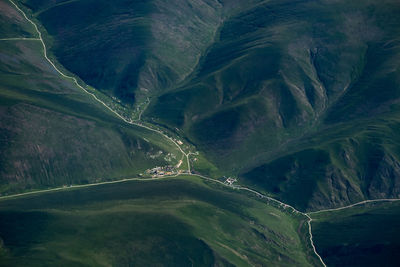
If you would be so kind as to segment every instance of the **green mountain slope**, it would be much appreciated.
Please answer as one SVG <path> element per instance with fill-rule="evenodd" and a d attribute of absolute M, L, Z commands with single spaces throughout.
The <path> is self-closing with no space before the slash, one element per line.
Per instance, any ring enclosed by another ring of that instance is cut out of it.
<path fill-rule="evenodd" d="M 314 218 L 313 225 L 313 233 L 318 252 L 319 252 L 328 266 L 398 266 L 398 252 L 400 248 L 399 240 L 400 212 L 400 207 L 399 203 L 375 203 L 359 207 L 355 207 L 341 211 L 327 212 L 310 215 Z"/>
<path fill-rule="evenodd" d="M 1 9 L 0 18 L 0 28 L 1 38 L 7 38 L 26 37 L 24 38 L 36 37 L 35 31 L 32 25 L 26 23 L 25 19 L 20 12 L 19 12 L 7 1 L 2 1 L 0 4 Z"/>
<path fill-rule="evenodd" d="M 211 164 L 204 165 L 193 162 L 195 171 L 240 176 L 242 180 L 303 210 L 337 206 L 368 198 L 399 196 L 397 127 L 398 121 L 399 63 L 400 9 L 398 1 L 391 0 L 347 1 L 232 1 L 113 1 L 27 1 L 19 1 L 27 11 L 44 26 L 46 40 L 52 52 L 62 65 L 88 83 L 108 95 L 118 97 L 124 105 L 134 110 L 142 107 L 147 96 L 152 100 L 141 118 L 165 127 L 178 134 L 194 145 Z"/>
<path fill-rule="evenodd" d="M 0 195 L 58 187 L 57 192 L 0 200 L 0 265 L 39 265 L 45 261 L 55 265 L 154 265 L 158 264 L 223 266 L 238 265 L 307 266 L 321 264 L 311 247 L 306 215 L 254 199 L 238 191 L 231 191 L 205 184 L 193 176 L 155 181 L 126 182 L 81 188 L 68 188 L 72 184 L 88 184 L 136 176 L 155 166 L 178 165 L 189 170 L 216 178 L 237 177 L 240 183 L 291 205 L 301 211 L 318 210 L 346 205 L 367 199 L 400 198 L 400 45 L 400 3 L 396 0 L 336 1 L 320 0 L 272 0 L 268 1 L 200 0 L 97 1 L 91 0 L 21 0 L 16 2 L 38 26 L 48 49 L 48 55 L 61 71 L 76 78 L 77 87 L 71 78 L 63 78 L 44 56 L 43 47 L 34 28 L 8 1 L 0 1 Z M 397 251 L 397 204 L 383 204 L 331 213 L 312 214 L 317 249 L 329 265 L 393 265 Z M 139 125 L 131 124 L 134 119 L 142 120 Z M 388 226 L 375 232 L 374 226 Z"/>
<path fill-rule="evenodd" d="M 289 1 L 268 1 L 245 10 L 227 19 L 220 28 L 218 37 L 200 61 L 195 72 L 178 88 L 161 96 L 150 106 L 145 115 L 167 126 L 183 128 L 191 141 L 225 172 L 241 176 L 243 181 L 280 198 L 303 210 L 342 205 L 367 198 L 399 197 L 399 187 L 398 120 L 399 116 L 398 95 L 400 91 L 398 60 L 400 55 L 398 43 L 400 24 L 398 1 Z"/>
<path fill-rule="evenodd" d="M 101 265 L 123 266 L 130 265 L 190 266 L 238 266 L 261 265 L 286 266 L 290 265 L 303 266 L 312 266 L 318 263 L 313 254 L 312 250 L 307 247 L 308 238 L 303 216 L 299 217 L 232 190 L 204 184 L 199 178 L 183 177 L 178 179 L 165 179 L 161 181 L 152 181 L 130 182 L 57 192 L 0 201 L 0 261 L 6 264 L 10 263 L 14 266 L 40 266 L 45 262 L 52 265 L 74 266 Z"/>
<path fill-rule="evenodd" d="M 176 164 L 181 155 L 176 146 L 155 133 L 124 123 L 92 98 L 74 85 L 71 80 L 64 80 L 44 58 L 41 42 L 34 40 L 12 40 L 0 40 L 0 148 L 0 194 L 16 192 L 29 189 L 42 188 L 81 183 L 87 183 L 137 175 L 148 168 L 161 165 Z M 0 35 L 0 39 L 18 37 L 17 33 L 27 32 L 21 37 L 37 37 L 29 23 L 17 12 L 3 13 L 7 10 L 14 10 L 11 5 L 2 1 L 0 4 L 8 7 L 1 12 L 1 19 L 8 22 Z M 166 158 L 168 152 L 173 154 L 168 162 Z"/>
<path fill-rule="evenodd" d="M 249 184 L 263 188 L 283 200 L 294 204 L 297 208 L 305 210 L 310 209 L 318 210 L 327 207 L 341 206 L 366 199 L 399 198 L 399 144 L 400 138 L 397 130 L 399 125 L 399 112 L 392 112 L 376 118 L 362 120 L 330 127 L 311 135 L 292 146 L 287 146 L 285 156 L 274 159 L 267 163 L 243 173 L 243 179 Z"/>
<path fill-rule="evenodd" d="M 111 96 L 116 96 L 128 105 L 143 101 L 143 97 L 151 96 L 183 79 L 192 71 L 204 50 L 213 39 L 215 32 L 223 17 L 239 6 L 242 1 L 226 1 L 202 0 L 182 1 L 178 0 L 170 1 L 153 0 L 149 1 L 94 1 L 90 0 L 78 1 L 28 1 L 21 1 L 44 26 L 49 35 L 48 40 L 55 55 L 63 66 L 83 79 L 86 83 Z"/>

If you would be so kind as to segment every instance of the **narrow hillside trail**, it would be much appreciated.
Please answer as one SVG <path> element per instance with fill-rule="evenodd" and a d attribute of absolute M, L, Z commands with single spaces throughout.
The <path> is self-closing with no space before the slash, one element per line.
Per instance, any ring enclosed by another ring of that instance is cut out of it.
<path fill-rule="evenodd" d="M 28 41 L 40 41 L 40 39 L 38 38 L 29 38 L 21 37 L 17 37 L 15 38 L 0 38 L 0 41 L 15 41 L 19 40 Z"/>
<path fill-rule="evenodd" d="M 54 63 L 47 57 L 47 48 L 42 37 L 42 35 L 37 25 L 32 20 L 28 18 L 24 11 L 17 6 L 13 0 L 9 0 L 12 4 L 23 16 L 26 20 L 34 26 L 39 38 L 8 38 L 0 39 L 0 41 L 23 40 L 33 40 L 40 41 L 43 47 L 43 52 L 45 58 L 58 74 L 64 78 L 70 79 L 74 84 L 84 92 L 89 95 L 111 112 L 126 123 L 140 127 L 159 134 L 175 145 L 182 154 L 182 162 L 185 157 L 186 159 L 188 174 L 178 174 L 169 176 L 165 176 L 153 178 L 129 178 L 113 181 L 96 183 L 81 185 L 73 185 L 60 187 L 17 194 L 4 196 L 0 196 L 0 200 L 9 199 L 17 197 L 37 194 L 49 192 L 91 187 L 96 186 L 121 183 L 131 181 L 138 181 L 145 182 L 187 175 L 196 177 L 222 185 L 233 189 L 246 191 L 254 194 L 259 197 L 275 203 L 284 210 L 289 209 L 294 213 L 306 216 L 308 224 L 309 240 L 314 253 L 319 260 L 322 266 L 326 267 L 326 265 L 321 257 L 318 253 L 314 244 L 311 224 L 313 220 L 310 215 L 318 213 L 334 211 L 345 209 L 364 204 L 375 202 L 400 201 L 400 199 L 387 199 L 367 200 L 344 207 L 329 209 L 306 213 L 299 211 L 292 206 L 247 187 L 233 185 L 229 185 L 216 179 L 202 175 L 191 173 L 191 169 L 189 156 L 194 154 L 191 152 L 186 153 L 174 139 L 161 131 L 145 125 L 139 121 L 134 121 L 128 120 L 110 107 L 95 95 L 79 84 L 78 80 L 75 77 L 67 75 L 60 71 Z M 143 111 L 139 115 L 140 118 Z"/>
<path fill-rule="evenodd" d="M 149 181 L 160 180 L 164 178 L 165 177 L 146 178 L 142 178 L 136 177 L 138 178 L 129 178 L 112 181 L 93 183 L 89 184 L 73 185 L 59 187 L 48 189 L 38 190 L 22 193 L 10 195 L 2 196 L 0 196 L 0 200 L 10 199 L 25 196 L 33 195 L 50 192 L 60 191 L 64 191 L 70 189 L 86 188 L 96 186 L 104 185 L 115 184 L 132 181 Z M 173 176 L 168 176 L 171 177 L 175 177 Z"/>
<path fill-rule="evenodd" d="M 362 205 L 364 204 L 382 202 L 393 202 L 400 201 L 400 199 L 394 198 L 392 199 L 380 199 L 370 200 L 366 200 L 352 204 L 347 206 L 336 208 L 321 210 L 310 212 L 306 213 L 309 215 L 321 213 L 328 212 L 337 211 L 346 209 Z"/>

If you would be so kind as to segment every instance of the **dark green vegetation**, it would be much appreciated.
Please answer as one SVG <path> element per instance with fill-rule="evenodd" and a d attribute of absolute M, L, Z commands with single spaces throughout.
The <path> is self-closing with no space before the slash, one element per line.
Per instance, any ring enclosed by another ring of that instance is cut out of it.
<path fill-rule="evenodd" d="M 35 33 L 34 34 L 34 29 L 32 25 L 28 24 L 23 16 L 7 1 L 0 1 L 0 31 L 1 35 L 0 39 L 5 38 L 10 38 L 23 37 L 27 38 L 33 37 L 37 37 Z"/>
<path fill-rule="evenodd" d="M 17 266 L 41 266 L 44 262 L 48 265 L 67 266 L 140 266 L 146 265 L 173 266 L 244 266 L 250 265 L 277 266 L 310 266 L 318 261 L 307 246 L 307 229 L 304 223 L 305 217 L 292 215 L 244 194 L 217 186 L 207 185 L 197 178 L 184 177 L 177 179 L 169 179 L 158 181 L 127 182 L 117 184 L 97 186 L 83 189 L 72 189 L 55 193 L 48 193 L 0 201 L 0 262 Z"/>
<path fill-rule="evenodd" d="M 239 13 L 226 20 L 220 29 L 216 42 L 212 44 L 195 71 L 177 90 L 161 95 L 148 112 L 147 116 L 155 116 L 165 124 L 184 128 L 192 141 L 225 171 L 240 175 L 246 183 L 264 190 L 302 210 L 343 205 L 367 198 L 398 197 L 400 192 L 399 173 L 399 107 L 397 102 L 400 89 L 398 36 L 400 36 L 400 5 L 397 1 L 269 1 Z"/>
<path fill-rule="evenodd" d="M 265 191 L 303 210 L 344 205 L 367 198 L 398 197 L 400 192 L 399 145 L 399 107 L 397 103 L 400 91 L 399 68 L 400 5 L 398 1 L 310 1 L 284 1 L 280 0 L 260 3 L 226 19 L 219 29 L 217 37 L 200 61 L 195 71 L 175 90 L 163 94 L 155 101 L 146 114 L 169 126 L 183 128 L 190 140 L 224 171 L 241 176 L 241 181 Z"/>
<path fill-rule="evenodd" d="M 116 101 L 109 106 L 122 104 L 136 115 L 150 102 L 142 117 L 147 123 L 164 127 L 195 147 L 201 155 L 192 155 L 192 170 L 216 177 L 227 175 L 239 176 L 239 181 L 290 204 L 300 210 L 314 210 L 345 205 L 367 199 L 400 197 L 400 2 L 396 0 L 297 0 L 246 1 L 226 0 L 150 0 L 146 1 L 60 0 L 21 0 L 17 3 L 38 25 L 49 48 L 49 55 L 60 68 L 77 76 L 82 85 L 87 83 Z M 176 181 L 110 185 L 5 201 L 0 213 L 0 235 L 3 240 L 2 261 L 9 265 L 17 259 L 21 265 L 51 262 L 55 265 L 98 264 L 113 265 L 171 263 L 175 265 L 221 265 L 236 264 L 304 265 L 316 263 L 309 250 L 304 219 L 286 214 L 237 193 L 229 193 L 180 180 Z M 3 41 L 0 46 L 0 194 L 79 183 L 89 183 L 135 175 L 147 168 L 170 163 L 164 155 L 174 153 L 174 165 L 181 158 L 176 148 L 158 135 L 124 123 L 68 80 L 61 79 L 44 57 L 39 41 Z M 317 247 L 331 265 L 394 263 L 398 249 L 397 205 L 388 205 L 366 211 L 358 208 L 332 215 L 321 213 L 315 222 Z M 12 37 L 38 37 L 31 26 L 7 2 L 1 1 L 0 39 Z M 362 260 L 363 253 L 373 255 L 375 259 Z M 386 225 L 380 232 L 374 231 L 373 226 Z"/>
<path fill-rule="evenodd" d="M 318 251 L 328 266 L 399 266 L 400 236 L 400 202 L 394 203 L 377 203 L 334 212 L 326 212 L 312 215 L 313 221 L 313 230 L 314 240 L 317 247 Z"/>
<path fill-rule="evenodd" d="M 137 97 L 140 101 L 142 96 L 149 96 L 149 91 L 153 94 L 165 89 L 182 80 L 194 69 L 201 55 L 212 40 L 222 17 L 226 16 L 227 12 L 240 6 L 241 2 L 247 3 L 248 1 L 225 0 L 221 3 L 213 0 L 201 1 L 194 0 L 188 1 L 175 0 L 171 1 L 154 0 L 148 1 L 139 0 L 129 1 L 119 0 L 110 2 L 105 0 L 63 1 L 43 1 L 21 1 L 44 26 L 48 34 L 47 39 L 54 54 L 62 65 L 80 77 L 87 83 L 109 95 L 117 96 L 127 104 L 133 105 Z"/>
<path fill-rule="evenodd" d="M 400 4 L 397 0 L 339 1 L 308 0 L 234 1 L 191 0 L 187 1 L 72 1 L 19 1 L 27 12 L 43 25 L 51 51 L 63 66 L 106 94 L 120 98 L 128 106 L 140 106 L 147 96 L 152 100 L 143 117 L 148 121 L 160 124 L 185 137 L 211 162 L 193 167 L 204 173 L 238 175 L 246 183 L 304 210 L 338 206 L 365 199 L 385 197 L 398 197 L 400 192 L 399 136 L 398 131 L 400 84 L 399 66 Z"/>
<path fill-rule="evenodd" d="M 156 165 L 176 164 L 181 155 L 175 146 L 156 134 L 124 123 L 78 88 L 69 80 L 64 80 L 43 57 L 42 47 L 39 41 L 13 41 L 0 41 L 0 190 L 0 194 L 17 192 L 25 190 L 99 181 L 124 177 L 132 177 L 145 170 Z M 17 33 L 29 32 L 21 36 L 35 36 L 33 27 L 19 14 L 13 11 L 9 3 L 2 1 L 0 5 L 7 8 L 2 9 L 0 19 L 8 21 L 7 27 L 3 27 L 0 38 L 18 37 Z M 163 158 L 171 151 L 176 158 L 169 163 Z M 159 151 L 164 151 L 160 156 Z"/>

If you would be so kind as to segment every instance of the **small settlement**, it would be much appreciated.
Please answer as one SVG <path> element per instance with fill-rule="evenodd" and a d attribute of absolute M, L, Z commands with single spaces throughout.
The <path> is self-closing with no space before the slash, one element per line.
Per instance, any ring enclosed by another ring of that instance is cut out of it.
<path fill-rule="evenodd" d="M 234 186 L 232 185 L 238 180 L 236 178 L 228 177 L 225 181 L 224 183 L 230 186 Z"/>
<path fill-rule="evenodd" d="M 146 170 L 146 174 L 152 175 L 150 176 L 154 178 L 157 177 L 169 176 L 187 173 L 189 172 L 185 170 L 178 170 L 177 171 L 176 166 L 167 165 L 169 166 L 160 167 L 156 167 L 151 169 Z"/>

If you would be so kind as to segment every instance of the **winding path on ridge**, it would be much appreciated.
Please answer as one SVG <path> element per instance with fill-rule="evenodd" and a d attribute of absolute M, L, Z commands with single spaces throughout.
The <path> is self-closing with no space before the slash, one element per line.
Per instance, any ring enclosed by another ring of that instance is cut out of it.
<path fill-rule="evenodd" d="M 312 228 L 312 222 L 313 220 L 310 215 L 318 213 L 337 211 L 369 203 L 380 202 L 389 202 L 400 201 L 400 199 L 386 199 L 366 200 L 343 207 L 322 210 L 306 213 L 299 211 L 290 205 L 261 193 L 253 189 L 241 186 L 232 186 L 218 180 L 198 174 L 192 174 L 189 158 L 189 156 L 194 153 L 190 152 L 186 153 L 176 141 L 171 137 L 165 134 L 161 131 L 150 127 L 143 124 L 138 121 L 134 121 L 128 120 L 110 107 L 95 95 L 79 84 L 78 80 L 74 76 L 69 76 L 60 71 L 52 61 L 47 57 L 47 49 L 38 27 L 25 13 L 13 0 L 9 0 L 14 7 L 23 15 L 26 20 L 34 26 L 39 38 L 6 38 L 0 39 L 0 41 L 25 40 L 31 40 L 40 41 L 43 47 L 44 58 L 49 62 L 57 73 L 63 77 L 72 80 L 75 85 L 89 95 L 122 120 L 127 123 L 133 125 L 158 133 L 171 142 L 177 147 L 182 154 L 182 159 L 186 158 L 188 174 L 180 174 L 165 177 L 169 178 L 187 175 L 198 177 L 205 180 L 220 184 L 227 187 L 252 193 L 263 199 L 276 203 L 280 207 L 284 209 L 290 209 L 294 213 L 302 215 L 307 218 L 309 236 L 309 240 L 314 253 L 319 260 L 322 266 L 326 267 L 326 265 L 317 251 L 313 241 Z M 164 177 L 158 177 L 154 178 L 130 178 L 113 181 L 96 183 L 81 185 L 72 185 L 68 187 L 61 187 L 35 191 L 11 195 L 5 196 L 1 196 L 0 200 L 23 196 L 71 189 L 92 187 L 101 185 L 121 183 L 131 181 L 152 181 L 166 178 Z M 139 117 L 140 118 L 142 111 Z"/>

